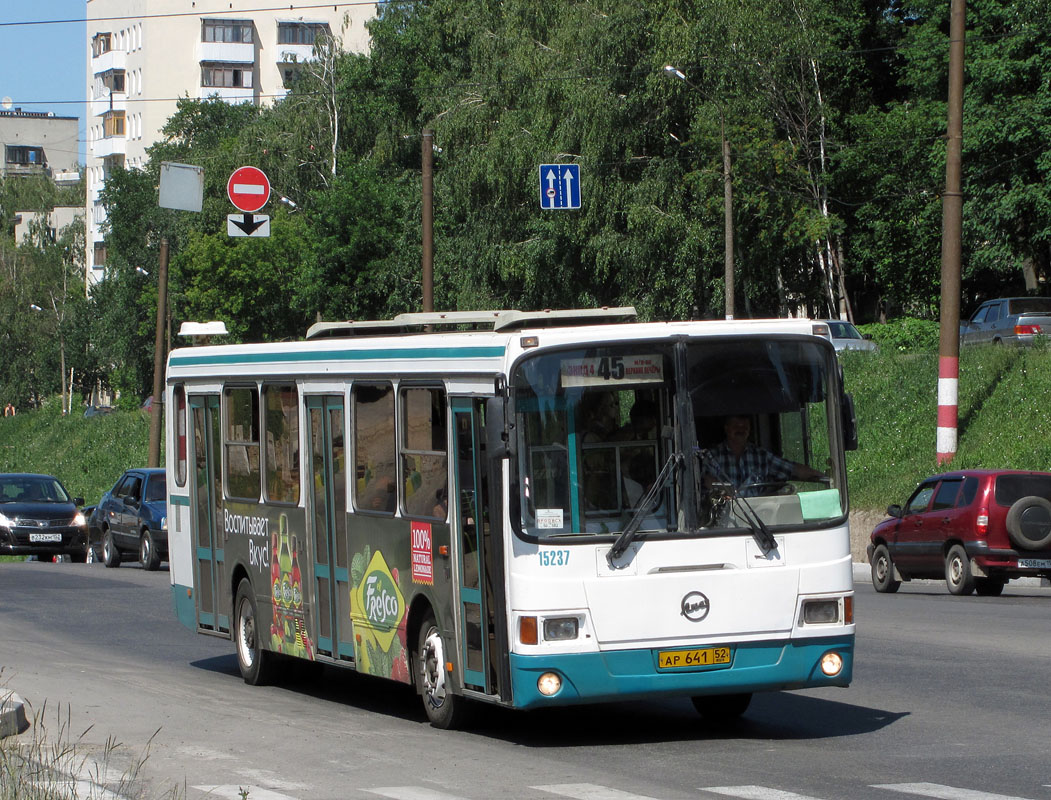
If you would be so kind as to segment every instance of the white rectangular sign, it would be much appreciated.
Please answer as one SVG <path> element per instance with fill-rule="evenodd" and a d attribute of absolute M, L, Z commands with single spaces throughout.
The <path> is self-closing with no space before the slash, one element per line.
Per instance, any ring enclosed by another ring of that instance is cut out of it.
<path fill-rule="evenodd" d="M 592 358 L 566 359 L 561 362 L 562 387 L 589 387 L 616 384 L 660 383 L 664 381 L 663 368 L 663 357 L 658 354 L 644 354 L 640 355 L 606 356 Z"/>
<path fill-rule="evenodd" d="M 231 214 L 227 216 L 228 223 L 227 228 L 229 237 L 270 237 L 270 219 L 269 215 L 247 214 Z"/>

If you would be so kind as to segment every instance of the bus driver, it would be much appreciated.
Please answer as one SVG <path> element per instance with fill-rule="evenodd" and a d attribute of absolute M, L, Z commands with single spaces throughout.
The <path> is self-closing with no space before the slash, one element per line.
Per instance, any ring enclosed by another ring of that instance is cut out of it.
<path fill-rule="evenodd" d="M 771 492 L 772 484 L 780 484 L 792 477 L 799 480 L 820 481 L 827 480 L 827 476 L 809 466 L 784 459 L 750 441 L 751 421 L 749 417 L 741 415 L 730 415 L 724 422 L 725 441 L 702 452 L 706 485 L 720 482 L 732 484 L 735 490 L 746 496 Z"/>

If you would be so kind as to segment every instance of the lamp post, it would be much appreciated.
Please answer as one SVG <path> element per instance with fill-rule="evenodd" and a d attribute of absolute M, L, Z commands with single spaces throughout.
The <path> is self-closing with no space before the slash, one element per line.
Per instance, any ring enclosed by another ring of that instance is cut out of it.
<path fill-rule="evenodd" d="M 56 334 L 58 339 L 59 345 L 61 388 L 61 406 L 63 415 L 67 413 L 67 399 L 72 400 L 67 394 L 67 384 L 65 366 L 64 343 L 64 337 L 62 321 L 63 314 L 60 310 L 53 294 L 50 299 L 55 314 L 56 324 Z M 35 303 L 30 303 L 29 308 L 35 312 L 42 312 L 44 309 L 39 305 Z M 71 385 L 69 388 L 71 394 Z"/>
<path fill-rule="evenodd" d="M 732 320 L 734 316 L 734 242 L 733 219 L 733 200 L 730 153 L 725 131 L 725 121 L 721 105 L 720 108 L 720 129 L 723 169 L 724 195 L 724 271 L 725 319 Z M 700 88 L 690 82 L 684 72 L 670 64 L 664 66 L 664 73 L 681 81 L 693 90 L 700 92 Z"/>

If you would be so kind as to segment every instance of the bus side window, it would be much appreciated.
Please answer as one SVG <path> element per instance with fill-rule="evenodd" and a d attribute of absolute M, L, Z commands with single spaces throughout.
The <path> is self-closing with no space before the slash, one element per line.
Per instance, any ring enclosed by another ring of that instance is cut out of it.
<path fill-rule="evenodd" d="M 389 384 L 356 384 L 353 389 L 354 436 L 355 467 L 354 502 L 356 510 L 388 514 L 393 514 L 397 504 L 395 416 L 393 387 Z"/>
<path fill-rule="evenodd" d="M 401 453 L 404 488 L 404 511 L 409 517 L 446 517 L 442 501 L 447 501 L 448 486 L 447 451 L 447 405 L 444 391 L 437 388 L 414 388 L 401 391 L 402 432 Z"/>
<path fill-rule="evenodd" d="M 231 387 L 224 390 L 227 426 L 225 431 L 226 463 L 225 481 L 227 494 L 235 498 L 258 501 L 260 496 L 261 480 L 259 435 L 259 397 L 256 387 Z"/>
<path fill-rule="evenodd" d="M 299 499 L 300 485 L 299 457 L 300 445 L 298 406 L 298 392 L 295 385 L 267 385 L 263 387 L 265 439 L 266 445 L 264 456 L 265 463 L 267 499 L 274 502 L 297 504 Z"/>

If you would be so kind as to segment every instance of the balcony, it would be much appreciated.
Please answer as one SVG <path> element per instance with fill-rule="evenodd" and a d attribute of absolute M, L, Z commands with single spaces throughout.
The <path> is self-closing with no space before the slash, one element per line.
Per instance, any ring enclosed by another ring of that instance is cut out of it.
<path fill-rule="evenodd" d="M 255 45 L 251 43 L 209 42 L 198 42 L 198 62 L 223 62 L 228 63 L 251 64 L 255 62 Z"/>
<path fill-rule="evenodd" d="M 117 154 L 122 155 L 126 154 L 127 144 L 127 138 L 123 135 L 116 135 L 95 140 L 92 145 L 92 155 L 98 158 L 103 158 Z"/>
<path fill-rule="evenodd" d="M 230 104 L 251 103 L 255 103 L 255 90 L 250 87 L 200 87 L 198 91 L 198 99 L 204 100 L 212 97 L 216 97 Z"/>
<path fill-rule="evenodd" d="M 122 50 L 110 50 L 96 57 L 92 57 L 91 66 L 93 75 L 98 75 L 113 70 L 126 70 L 127 53 Z"/>
<path fill-rule="evenodd" d="M 303 63 L 313 59 L 313 44 L 280 44 L 278 47 L 278 56 L 277 63 L 281 64 L 296 63 Z"/>
<path fill-rule="evenodd" d="M 101 96 L 93 98 L 91 106 L 93 116 L 101 116 L 112 111 L 127 111 L 127 92 L 113 92 L 111 93 L 106 93 Z"/>

